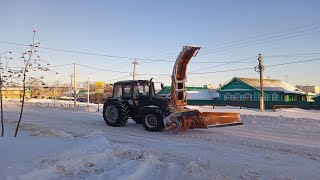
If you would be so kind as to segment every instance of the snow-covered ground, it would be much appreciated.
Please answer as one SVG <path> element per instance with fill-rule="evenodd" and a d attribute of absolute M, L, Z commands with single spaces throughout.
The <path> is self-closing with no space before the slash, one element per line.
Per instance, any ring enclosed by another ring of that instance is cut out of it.
<path fill-rule="evenodd" d="M 153 133 L 145 131 L 143 127 L 130 120 L 126 126 L 119 128 L 109 127 L 104 123 L 101 112 L 96 112 L 96 105 L 90 105 L 91 112 L 86 112 L 84 107 L 73 108 L 62 106 L 46 106 L 42 104 L 28 103 L 26 107 L 20 131 L 17 138 L 12 138 L 19 113 L 19 107 L 14 103 L 6 103 L 4 115 L 6 124 L 5 137 L 0 138 L 0 179 L 124 179 L 234 179 L 320 179 L 320 111 L 295 109 L 286 109 L 275 112 L 269 111 L 262 113 L 253 109 L 220 108 L 190 106 L 201 111 L 230 111 L 239 112 L 244 122 L 243 126 L 206 129 L 196 129 L 179 133 Z"/>

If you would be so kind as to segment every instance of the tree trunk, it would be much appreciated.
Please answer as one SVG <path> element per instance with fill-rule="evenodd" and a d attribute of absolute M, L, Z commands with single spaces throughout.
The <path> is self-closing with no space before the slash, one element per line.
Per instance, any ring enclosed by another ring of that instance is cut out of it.
<path fill-rule="evenodd" d="M 14 137 L 18 136 L 17 135 L 21 120 L 22 120 L 22 116 L 24 107 L 25 93 L 25 87 L 26 71 L 26 67 L 24 72 L 23 76 L 24 74 L 23 81 L 23 89 L 22 100 L 22 104 L 19 118 L 18 123 L 16 127 L 15 133 Z"/>
<path fill-rule="evenodd" d="M 5 136 L 4 135 L 4 126 L 3 111 L 3 103 L 2 88 L 2 76 L 0 71 L 0 94 L 1 108 L 1 129 L 2 129 L 1 133 L 1 137 Z"/>

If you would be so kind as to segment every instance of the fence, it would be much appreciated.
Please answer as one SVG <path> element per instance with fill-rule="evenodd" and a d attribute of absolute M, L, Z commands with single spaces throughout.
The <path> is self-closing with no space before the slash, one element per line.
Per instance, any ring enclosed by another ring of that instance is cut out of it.
<path fill-rule="evenodd" d="M 74 103 L 73 102 L 68 103 L 54 102 L 31 102 L 25 101 L 25 105 L 34 105 L 42 107 L 74 107 Z M 13 104 L 18 105 L 22 103 L 19 101 L 12 101 L 8 100 L 10 101 L 5 101 L 5 104 Z M 77 102 L 76 107 L 84 106 L 83 107 L 87 106 L 87 104 L 80 103 L 78 104 Z"/>
<path fill-rule="evenodd" d="M 252 108 L 259 108 L 260 106 L 260 102 L 258 101 L 231 101 L 213 100 L 189 100 L 188 103 L 190 105 L 204 105 L 223 106 L 234 106 Z M 293 108 L 312 109 L 320 109 L 320 103 L 318 102 L 313 102 L 295 101 L 291 102 L 273 101 L 265 101 L 265 108 L 267 109 L 271 109 L 275 110 L 278 108 Z"/>

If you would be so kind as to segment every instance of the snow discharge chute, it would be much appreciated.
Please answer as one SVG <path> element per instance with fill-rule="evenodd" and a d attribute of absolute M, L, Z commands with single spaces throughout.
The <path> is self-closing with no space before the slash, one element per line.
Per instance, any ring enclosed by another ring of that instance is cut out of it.
<path fill-rule="evenodd" d="M 187 66 L 192 57 L 196 56 L 201 47 L 184 46 L 177 59 L 173 68 L 172 76 L 171 89 L 171 104 L 173 108 L 173 112 L 168 116 L 164 120 L 165 129 L 167 130 L 172 129 L 170 130 L 178 131 L 196 128 L 205 128 L 227 126 L 238 125 L 242 125 L 243 123 L 239 114 L 230 112 L 201 112 L 197 110 L 187 108 L 187 93 L 185 84 L 186 80 L 186 74 Z"/>

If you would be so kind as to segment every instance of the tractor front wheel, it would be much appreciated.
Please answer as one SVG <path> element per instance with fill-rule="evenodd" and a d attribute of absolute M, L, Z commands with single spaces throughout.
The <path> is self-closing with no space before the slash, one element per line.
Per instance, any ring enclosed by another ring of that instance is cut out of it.
<path fill-rule="evenodd" d="M 142 117 L 143 125 L 145 129 L 145 130 L 153 132 L 158 132 L 163 130 L 164 128 L 163 118 L 162 111 L 158 109 L 154 108 L 150 108 L 145 111 L 143 116 Z"/>

